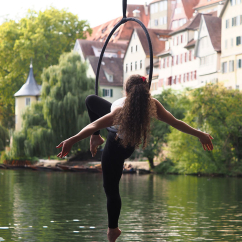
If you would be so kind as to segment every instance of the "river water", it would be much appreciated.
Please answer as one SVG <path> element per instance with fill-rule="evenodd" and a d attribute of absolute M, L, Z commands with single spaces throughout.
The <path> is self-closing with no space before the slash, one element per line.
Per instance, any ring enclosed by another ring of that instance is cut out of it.
<path fill-rule="evenodd" d="M 122 199 L 122 208 L 119 225 L 122 231 L 119 241 L 232 241 L 242 241 L 242 179 L 234 178 L 213 178 L 189 176 L 155 175 L 136 175 L 124 174 L 120 183 L 120 191 Z M 106 209 L 106 199 L 102 185 L 102 174 L 71 173 L 59 172 L 47 172 L 0 170 L 0 241 L 50 242 L 89 241 L 95 242 L 106 241 L 107 218 Z"/>

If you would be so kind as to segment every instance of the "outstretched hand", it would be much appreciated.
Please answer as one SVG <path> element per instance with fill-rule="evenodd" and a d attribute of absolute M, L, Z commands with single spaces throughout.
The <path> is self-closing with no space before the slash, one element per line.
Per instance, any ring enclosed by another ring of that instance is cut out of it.
<path fill-rule="evenodd" d="M 204 133 L 199 137 L 199 139 L 202 144 L 204 150 L 206 151 L 206 149 L 210 151 L 214 150 L 213 149 L 212 139 L 214 138 L 209 134 L 205 133 Z"/>
<path fill-rule="evenodd" d="M 62 158 L 67 155 L 70 151 L 74 143 L 73 142 L 71 139 L 68 139 L 63 141 L 57 146 L 55 147 L 58 148 L 62 147 L 62 151 L 57 155 L 57 157 Z"/>

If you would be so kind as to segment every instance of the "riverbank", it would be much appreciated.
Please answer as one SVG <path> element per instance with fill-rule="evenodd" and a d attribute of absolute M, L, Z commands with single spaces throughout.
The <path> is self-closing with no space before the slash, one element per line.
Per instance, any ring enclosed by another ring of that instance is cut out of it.
<path fill-rule="evenodd" d="M 67 160 L 48 160 L 40 159 L 38 163 L 35 165 L 42 165 L 46 167 L 54 167 L 58 164 L 70 166 L 86 166 L 88 167 L 97 165 L 102 163 L 99 161 L 83 161 L 79 162 L 75 161 L 71 162 L 67 162 Z M 130 161 L 128 160 L 124 162 L 127 165 L 131 164 L 134 169 L 142 169 L 149 170 L 149 163 L 146 161 Z M 154 164 L 155 166 L 159 164 L 161 162 L 154 162 Z"/>

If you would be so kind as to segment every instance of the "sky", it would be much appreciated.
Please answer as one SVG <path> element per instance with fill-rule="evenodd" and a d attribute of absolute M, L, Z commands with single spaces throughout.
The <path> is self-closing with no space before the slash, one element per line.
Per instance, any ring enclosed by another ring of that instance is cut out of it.
<path fill-rule="evenodd" d="M 27 0 L 11 0 L 3 1 L 5 0 L 0 0 L 0 24 L 2 24 L 5 19 L 12 19 L 16 20 L 20 19 L 25 16 L 28 9 L 32 9 L 38 11 L 40 10 L 43 11 L 51 6 L 52 6 L 58 9 L 66 9 L 74 14 L 78 14 L 79 20 L 88 20 L 92 28 L 122 15 L 122 0 L 64 0 Z M 146 1 L 149 4 L 152 0 L 127 0 L 127 4 L 145 4 Z"/>

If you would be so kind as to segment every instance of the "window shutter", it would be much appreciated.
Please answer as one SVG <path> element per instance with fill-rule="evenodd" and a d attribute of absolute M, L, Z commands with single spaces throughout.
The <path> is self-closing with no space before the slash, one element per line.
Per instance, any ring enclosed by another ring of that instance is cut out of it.
<path fill-rule="evenodd" d="M 167 57 L 167 67 L 169 67 L 169 57 Z"/>
<path fill-rule="evenodd" d="M 174 64 L 174 56 L 172 56 L 172 67 Z"/>
<path fill-rule="evenodd" d="M 163 60 L 163 68 L 165 68 L 165 57 Z"/>
<path fill-rule="evenodd" d="M 105 95 L 105 89 L 103 89 L 103 98 Z"/>
<path fill-rule="evenodd" d="M 189 61 L 191 61 L 191 49 L 189 52 Z"/>
<path fill-rule="evenodd" d="M 113 97 L 113 89 L 110 89 L 110 97 Z"/>
<path fill-rule="evenodd" d="M 195 81 L 197 78 L 196 73 L 197 75 L 197 71 L 194 71 L 194 77 Z"/>
<path fill-rule="evenodd" d="M 182 65 L 182 53 L 180 56 L 180 62 Z"/>

